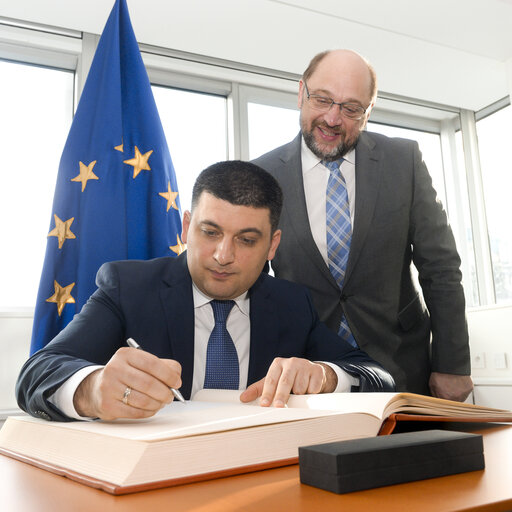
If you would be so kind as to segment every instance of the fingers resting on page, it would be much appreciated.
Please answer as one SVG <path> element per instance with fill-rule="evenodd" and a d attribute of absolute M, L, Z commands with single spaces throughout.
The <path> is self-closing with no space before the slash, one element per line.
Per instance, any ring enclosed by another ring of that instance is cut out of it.
<path fill-rule="evenodd" d="M 75 408 L 81 416 L 98 418 L 108 420 L 119 418 L 143 418 L 151 416 L 174 399 L 170 387 L 177 389 L 181 386 L 181 365 L 176 361 L 168 359 L 161 359 L 150 353 L 132 348 L 124 347 L 118 350 L 110 360 L 105 367 L 92 373 L 84 379 L 75 392 L 74 401 Z"/>
<path fill-rule="evenodd" d="M 241 402 L 250 402 L 260 397 L 260 406 L 267 406 L 284 407 L 291 393 L 298 394 L 312 394 L 333 391 L 336 384 L 332 385 L 333 381 L 336 377 L 335 372 L 327 365 L 320 363 L 315 363 L 305 359 L 294 357 L 290 358 L 275 358 L 265 377 L 249 386 L 240 396 Z"/>

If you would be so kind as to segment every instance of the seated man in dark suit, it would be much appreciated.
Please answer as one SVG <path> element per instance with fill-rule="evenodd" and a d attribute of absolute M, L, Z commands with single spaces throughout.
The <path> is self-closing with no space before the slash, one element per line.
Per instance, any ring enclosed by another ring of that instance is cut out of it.
<path fill-rule="evenodd" d="M 393 391 L 394 383 L 389 373 L 362 351 L 354 348 L 319 322 L 307 288 L 261 273 L 266 261 L 273 259 L 282 234 L 277 228 L 282 205 L 282 192 L 275 179 L 254 164 L 232 161 L 215 164 L 202 172 L 194 186 L 191 212 L 184 213 L 182 238 L 188 249 L 176 258 L 167 257 L 146 261 L 124 261 L 105 263 L 97 274 L 98 289 L 71 323 L 44 348 L 32 356 L 21 370 L 16 389 L 19 406 L 34 416 L 63 421 L 82 418 L 142 418 L 151 416 L 174 398 L 170 388 L 180 388 L 186 399 L 203 387 L 241 389 L 241 401 L 248 402 L 260 397 L 261 406 L 284 406 L 290 394 L 348 391 L 357 386 L 361 391 Z M 125 347 L 127 338 L 134 338 L 144 350 Z M 216 317 L 224 309 L 224 318 Z"/>

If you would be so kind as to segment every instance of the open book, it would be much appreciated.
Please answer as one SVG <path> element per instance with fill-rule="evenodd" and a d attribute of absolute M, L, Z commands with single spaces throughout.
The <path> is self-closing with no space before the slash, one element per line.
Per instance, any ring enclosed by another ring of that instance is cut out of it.
<path fill-rule="evenodd" d="M 341 440 L 375 436 L 381 432 L 390 433 L 396 419 L 444 419 L 472 421 L 512 421 L 512 412 L 486 408 L 406 393 L 338 393 L 319 395 L 291 396 L 287 408 L 264 408 L 257 405 L 239 403 L 239 391 L 202 390 L 186 403 L 174 402 L 150 419 L 59 423 L 42 420 L 27 416 L 9 417 L 0 432 L 0 452 L 7 455 L 115 494 L 121 494 L 296 463 L 298 459 L 298 447 Z"/>

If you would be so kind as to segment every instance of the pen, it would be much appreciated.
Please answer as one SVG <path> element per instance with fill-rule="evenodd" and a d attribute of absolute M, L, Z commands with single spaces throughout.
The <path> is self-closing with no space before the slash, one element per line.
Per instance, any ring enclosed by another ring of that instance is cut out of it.
<path fill-rule="evenodd" d="M 171 391 L 175 398 L 184 403 L 185 403 L 185 400 L 179 390 L 172 388 L 170 388 Z M 129 346 L 136 349 L 142 350 L 142 347 L 132 338 L 128 338 L 126 341 L 128 345 Z"/>

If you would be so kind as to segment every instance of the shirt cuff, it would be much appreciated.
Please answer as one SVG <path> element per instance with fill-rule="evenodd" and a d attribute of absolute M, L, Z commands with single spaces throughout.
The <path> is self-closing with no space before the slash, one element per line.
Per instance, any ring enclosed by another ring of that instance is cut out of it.
<path fill-rule="evenodd" d="M 80 416 L 75 409 L 73 402 L 74 395 L 78 387 L 85 378 L 93 372 L 104 367 L 99 365 L 91 365 L 83 368 L 76 372 L 61 385 L 47 400 L 57 407 L 62 413 L 71 418 L 79 420 L 92 420 L 92 418 Z"/>
<path fill-rule="evenodd" d="M 350 392 L 352 387 L 352 386 L 359 387 L 359 378 L 353 376 L 346 372 L 337 365 L 332 363 L 322 361 L 322 363 L 327 365 L 333 369 L 337 376 L 337 385 L 334 392 Z"/>

